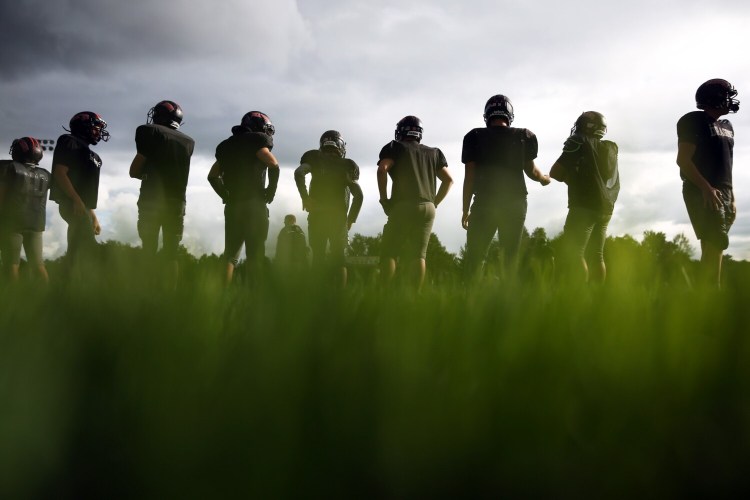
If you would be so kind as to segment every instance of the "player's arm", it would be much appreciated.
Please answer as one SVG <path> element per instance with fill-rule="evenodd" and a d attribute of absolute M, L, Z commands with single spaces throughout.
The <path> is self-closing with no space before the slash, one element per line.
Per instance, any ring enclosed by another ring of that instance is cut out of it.
<path fill-rule="evenodd" d="M 311 172 L 311 167 L 308 163 L 303 163 L 294 171 L 294 178 L 296 186 L 301 198 L 303 206 L 303 210 L 309 211 L 310 207 L 308 205 L 309 200 L 309 196 L 305 182 L 305 176 Z"/>
<path fill-rule="evenodd" d="M 214 191 L 219 195 L 225 204 L 228 197 L 229 193 L 223 181 L 223 177 L 222 175 L 223 171 L 220 162 L 217 160 L 212 166 L 208 174 L 207 178 Z"/>
<path fill-rule="evenodd" d="M 471 202 L 473 194 L 475 175 L 476 162 L 470 161 L 465 164 L 465 173 L 463 187 L 462 219 L 462 226 L 464 229 L 468 228 L 468 222 Z"/>
<path fill-rule="evenodd" d="M 547 175 L 542 173 L 540 169 L 536 165 L 533 159 L 527 161 L 524 165 L 524 171 L 528 178 L 540 183 L 543 186 L 550 184 L 550 177 Z"/>
<path fill-rule="evenodd" d="M 52 172 L 56 183 L 73 203 L 74 214 L 78 216 L 83 216 L 87 212 L 87 208 L 72 184 L 68 175 L 69 169 L 67 165 L 61 163 L 53 164 Z"/>
<path fill-rule="evenodd" d="M 280 174 L 280 168 L 274 155 L 268 147 L 263 147 L 256 152 L 256 156 L 268 169 L 268 185 L 265 189 L 265 197 L 266 203 L 270 203 L 273 201 L 278 186 L 278 182 Z"/>
<path fill-rule="evenodd" d="M 567 172 L 564 166 L 559 162 L 555 162 L 551 168 L 549 173 L 549 177 L 558 181 L 567 183 Z"/>
<path fill-rule="evenodd" d="M 721 206 L 722 201 L 721 196 L 721 192 L 713 187 L 701 174 L 692 159 L 696 150 L 696 145 L 689 142 L 680 141 L 678 144 L 678 150 L 676 162 L 679 167 L 682 174 L 702 192 L 705 206 L 717 211 Z"/>
<path fill-rule="evenodd" d="M 131 178 L 141 179 L 143 174 L 143 168 L 146 161 L 146 157 L 140 153 L 136 153 L 136 154 L 131 163 L 129 171 L 129 174 Z"/>
<path fill-rule="evenodd" d="M 352 202 L 347 219 L 347 226 L 349 230 L 356 221 L 363 203 L 363 193 L 360 185 L 356 180 L 352 180 L 347 184 L 352 195 Z"/>
<path fill-rule="evenodd" d="M 453 184 L 453 180 L 448 170 L 447 166 L 443 166 L 437 173 L 437 177 L 441 182 L 436 195 L 435 202 L 436 209 L 440 203 L 444 200 Z"/>
<path fill-rule="evenodd" d="M 395 163 L 393 159 L 389 158 L 383 158 L 378 161 L 377 180 L 379 196 L 379 200 L 387 216 L 391 208 L 390 207 L 387 190 L 388 177 L 388 173 Z"/>

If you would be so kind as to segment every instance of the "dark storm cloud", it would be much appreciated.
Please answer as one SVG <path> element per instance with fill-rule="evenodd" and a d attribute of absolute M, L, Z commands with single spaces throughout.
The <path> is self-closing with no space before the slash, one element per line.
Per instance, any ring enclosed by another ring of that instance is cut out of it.
<path fill-rule="evenodd" d="M 90 74 L 116 66 L 153 61 L 167 64 L 210 57 L 231 56 L 254 44 L 262 45 L 265 39 L 274 40 L 273 29 L 280 38 L 290 38 L 285 27 L 292 27 L 299 32 L 296 5 L 291 1 L 272 2 L 267 0 L 250 2 L 237 0 L 212 3 L 183 0 L 164 2 L 141 0 L 126 1 L 112 0 L 27 0 L 15 3 L 6 1 L 0 4 L 0 16 L 5 21 L 0 36 L 0 63 L 3 68 L 0 79 L 28 78 L 40 73 L 58 70 Z M 271 49 L 267 55 L 272 58 L 277 55 Z"/>

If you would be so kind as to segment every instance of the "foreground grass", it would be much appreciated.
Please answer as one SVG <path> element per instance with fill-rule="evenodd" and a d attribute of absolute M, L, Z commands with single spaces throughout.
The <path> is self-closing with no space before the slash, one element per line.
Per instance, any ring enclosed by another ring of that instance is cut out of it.
<path fill-rule="evenodd" d="M 489 286 L 468 292 L 456 287 L 429 287 L 419 298 L 398 290 L 387 294 L 363 284 L 338 293 L 313 284 L 223 290 L 212 275 L 193 274 L 177 292 L 162 292 L 127 268 L 113 266 L 83 286 L 53 287 L 44 293 L 24 287 L 0 291 L 0 496 L 6 498 L 43 497 L 213 498 L 226 496 L 388 498 L 519 496 L 656 498 L 735 495 L 744 487 L 750 446 L 750 345 L 747 339 L 748 291 L 740 286 L 731 292 L 700 293 L 684 289 L 609 285 L 603 289 L 581 290 L 538 285 Z"/>

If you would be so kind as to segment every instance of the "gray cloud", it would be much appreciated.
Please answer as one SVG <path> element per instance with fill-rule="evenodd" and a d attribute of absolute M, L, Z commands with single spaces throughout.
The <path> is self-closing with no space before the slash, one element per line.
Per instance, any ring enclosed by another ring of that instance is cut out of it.
<path fill-rule="evenodd" d="M 546 171 L 557 156 L 574 118 L 584 109 L 597 109 L 607 114 L 611 138 L 620 144 L 623 179 L 627 178 L 612 230 L 638 231 L 652 222 L 677 229 L 686 219 L 678 195 L 664 211 L 661 189 L 679 191 L 674 155 L 676 147 L 675 122 L 680 115 L 692 109 L 695 86 L 703 80 L 720 75 L 733 81 L 743 95 L 750 87 L 750 72 L 737 62 L 734 49 L 745 45 L 750 6 L 740 1 L 723 2 L 724 9 L 706 12 L 704 1 L 649 2 L 642 0 L 615 5 L 594 1 L 507 3 L 485 0 L 467 2 L 386 0 L 377 2 L 262 0 L 225 2 L 77 0 L 47 1 L 0 2 L 0 13 L 7 22 L 0 36 L 0 146 L 23 134 L 55 139 L 73 114 L 86 108 L 99 113 L 108 121 L 113 140 L 97 146 L 113 184 L 102 213 L 110 223 L 104 236 L 131 242 L 136 208 L 128 206 L 139 186 L 127 177 L 127 166 L 134 153 L 133 133 L 153 104 L 164 98 L 180 102 L 186 114 L 183 130 L 196 139 L 196 159 L 188 199 L 186 239 L 196 251 L 214 251 L 221 246 L 221 205 L 206 186 L 204 170 L 211 164 L 214 149 L 247 110 L 259 109 L 271 115 L 277 129 L 275 153 L 284 167 L 279 195 L 271 208 L 273 216 L 300 209 L 290 173 L 304 151 L 316 147 L 321 132 L 334 127 L 344 133 L 350 156 L 360 164 L 366 199 L 357 230 L 371 235 L 382 228 L 384 217 L 375 203 L 374 167 L 380 147 L 391 138 L 396 120 L 407 114 L 418 114 L 425 123 L 425 142 L 443 148 L 457 183 L 441 210 L 435 228 L 443 242 L 456 252 L 465 236 L 460 228 L 461 138 L 471 128 L 483 125 L 481 111 L 488 96 L 501 92 L 511 96 L 516 106 L 516 125 L 532 129 L 540 139 L 539 166 Z M 530 188 L 528 225 L 558 229 L 566 207 L 564 187 Z M 742 146 L 750 115 L 743 111 L 731 118 L 738 133 L 737 166 L 748 163 L 750 151 Z M 47 253 L 64 249 L 57 218 L 51 216 Z M 746 179 L 737 181 L 740 206 L 750 206 Z M 738 235 L 750 232 L 742 213 L 735 229 Z"/>

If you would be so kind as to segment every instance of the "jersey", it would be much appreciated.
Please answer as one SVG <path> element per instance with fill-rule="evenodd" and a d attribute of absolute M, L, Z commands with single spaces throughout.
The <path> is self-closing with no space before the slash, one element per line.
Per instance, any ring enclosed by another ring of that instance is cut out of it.
<path fill-rule="evenodd" d="M 725 119 L 713 120 L 705 111 L 693 111 L 682 116 L 677 124 L 678 141 L 694 144 L 696 149 L 692 159 L 701 175 L 715 188 L 722 189 L 732 189 L 732 172 L 733 160 L 734 132 L 731 122 Z M 683 181 L 690 183 L 681 173 Z"/>
<path fill-rule="evenodd" d="M 359 179 L 359 167 L 353 160 L 323 153 L 319 150 L 311 150 L 304 153 L 300 161 L 301 165 L 309 165 L 311 177 L 310 183 L 309 196 L 315 200 L 317 209 L 329 210 L 346 213 L 348 211 L 351 197 L 350 186 Z M 303 199 L 306 193 L 304 176 L 295 175 L 295 181 Z"/>
<path fill-rule="evenodd" d="M 538 142 L 536 137 L 529 129 L 499 126 L 476 128 L 466 134 L 463 141 L 462 162 L 465 164 L 475 162 L 473 193 L 476 201 L 484 199 L 488 201 L 497 200 L 511 200 L 526 197 L 527 191 L 524 176 L 524 166 L 538 156 Z"/>
<path fill-rule="evenodd" d="M 238 201 L 254 199 L 264 199 L 264 192 L 266 181 L 267 166 L 257 158 L 256 154 L 261 148 L 273 149 L 273 141 L 271 136 L 258 132 L 251 132 L 243 127 L 236 126 L 232 128 L 233 135 L 219 144 L 216 150 L 216 158 L 219 164 L 223 181 L 228 193 L 226 202 L 230 203 Z"/>
<path fill-rule="evenodd" d="M 30 231 L 39 232 L 44 231 L 46 224 L 46 201 L 52 175 L 46 170 L 37 166 L 14 161 L 3 170 L 2 181 L 5 193 L 3 205 L 0 211 L 2 215 L 3 227 L 12 232 L 19 232 Z"/>
<path fill-rule="evenodd" d="M 620 184 L 618 166 L 618 147 L 614 142 L 579 134 L 573 134 L 565 142 L 562 153 L 557 162 L 565 168 L 566 180 L 568 187 L 568 208 L 576 207 L 585 208 L 606 214 L 612 214 L 620 189 Z"/>
<path fill-rule="evenodd" d="M 68 196 L 54 179 L 55 170 L 57 165 L 62 164 L 68 167 L 68 176 L 73 187 L 87 208 L 92 209 L 97 208 L 99 181 L 102 162 L 98 154 L 90 150 L 88 143 L 81 139 L 70 134 L 62 134 L 57 141 L 53 156 L 52 175 L 53 179 L 50 191 L 50 199 L 58 203 L 71 201 Z"/>
<path fill-rule="evenodd" d="M 144 156 L 146 160 L 143 166 L 139 201 L 158 202 L 170 201 L 185 202 L 185 194 L 189 175 L 191 155 L 194 149 L 194 140 L 178 130 L 160 124 L 148 124 L 139 126 L 136 130 L 135 140 L 138 153 Z"/>
<path fill-rule="evenodd" d="M 388 172 L 392 180 L 391 200 L 395 202 L 407 201 L 416 203 L 425 202 L 434 203 L 436 194 L 436 180 L 438 172 L 447 166 L 446 158 L 440 149 L 426 146 L 414 141 L 402 141 L 394 140 L 384 146 L 380 151 L 379 159 L 391 159 L 394 163 Z"/>

